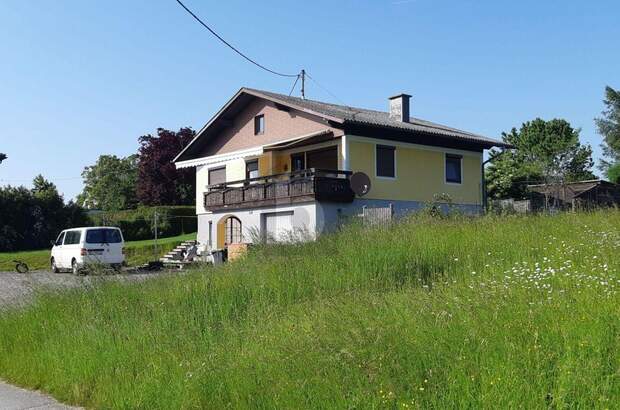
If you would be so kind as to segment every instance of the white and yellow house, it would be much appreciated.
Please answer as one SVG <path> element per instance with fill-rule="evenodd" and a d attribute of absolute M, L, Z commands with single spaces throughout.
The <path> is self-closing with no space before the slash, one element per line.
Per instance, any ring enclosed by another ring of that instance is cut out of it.
<path fill-rule="evenodd" d="M 402 94 L 389 98 L 389 113 L 313 101 L 255 89 L 241 88 L 197 134 L 195 138 L 174 160 L 177 168 L 196 167 L 196 205 L 198 217 L 198 241 L 213 249 L 223 248 L 231 243 L 250 242 L 262 238 L 281 239 L 290 235 L 303 235 L 312 238 L 336 225 L 342 216 L 358 214 L 363 207 L 384 207 L 390 203 L 397 215 L 420 208 L 440 194 L 448 194 L 456 207 L 470 213 L 480 212 L 483 205 L 483 151 L 492 147 L 506 147 L 502 142 L 445 126 L 410 117 L 410 95 Z M 370 181 L 370 189 L 365 196 L 356 196 L 351 189 L 350 176 L 355 173 L 365 173 Z"/>

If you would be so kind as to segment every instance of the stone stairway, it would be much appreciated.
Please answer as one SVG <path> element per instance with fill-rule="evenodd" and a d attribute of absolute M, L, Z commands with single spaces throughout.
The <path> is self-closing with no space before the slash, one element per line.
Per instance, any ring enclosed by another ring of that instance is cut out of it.
<path fill-rule="evenodd" d="M 183 260 L 183 255 L 188 248 L 193 245 L 197 245 L 197 241 L 193 240 L 188 241 L 183 242 L 171 251 L 166 254 L 161 258 L 159 260 L 164 263 L 176 263 Z"/>

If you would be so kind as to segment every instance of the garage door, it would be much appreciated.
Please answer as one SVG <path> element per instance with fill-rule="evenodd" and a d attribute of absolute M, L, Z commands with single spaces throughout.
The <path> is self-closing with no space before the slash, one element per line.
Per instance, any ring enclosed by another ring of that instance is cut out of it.
<path fill-rule="evenodd" d="M 280 241 L 284 241 L 289 238 L 293 230 L 292 219 L 293 211 L 289 211 L 287 212 L 276 212 L 263 214 L 263 237 L 267 242 Z"/>

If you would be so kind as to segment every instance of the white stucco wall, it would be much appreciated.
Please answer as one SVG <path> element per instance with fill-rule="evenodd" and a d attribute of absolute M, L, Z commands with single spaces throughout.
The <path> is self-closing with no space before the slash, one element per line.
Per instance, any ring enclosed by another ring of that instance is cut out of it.
<path fill-rule="evenodd" d="M 198 241 L 205 244 L 208 243 L 209 234 L 208 229 L 210 220 L 212 223 L 212 236 L 213 247 L 216 247 L 217 235 L 217 224 L 222 218 L 230 216 L 235 216 L 241 221 L 243 238 L 243 242 L 252 242 L 261 232 L 261 228 L 262 215 L 277 212 L 292 212 L 291 223 L 290 230 L 294 233 L 301 233 L 309 235 L 308 239 L 315 239 L 317 231 L 317 205 L 314 201 L 307 203 L 302 203 L 291 206 L 281 206 L 265 207 L 249 210 L 226 210 L 213 213 L 207 213 L 199 215 L 198 220 Z"/>
<path fill-rule="evenodd" d="M 208 184 L 208 167 L 204 165 L 196 166 L 196 214 L 202 214 L 206 212 L 204 205 L 204 194 L 205 188 Z"/>
<path fill-rule="evenodd" d="M 231 160 L 226 162 L 226 181 L 228 182 L 241 180 L 245 179 L 246 165 L 244 158 L 236 158 L 238 159 Z"/>

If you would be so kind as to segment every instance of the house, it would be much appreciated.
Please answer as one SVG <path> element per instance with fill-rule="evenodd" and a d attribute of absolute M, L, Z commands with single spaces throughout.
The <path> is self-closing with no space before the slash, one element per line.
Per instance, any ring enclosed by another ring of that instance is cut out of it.
<path fill-rule="evenodd" d="M 620 206 L 620 185 L 598 179 L 596 180 L 588 180 L 568 183 L 529 185 L 528 188 L 531 194 L 530 202 L 531 210 L 554 209 L 563 210 L 590 209 L 600 207 Z"/>
<path fill-rule="evenodd" d="M 483 150 L 493 147 L 508 147 L 504 143 L 482 136 L 416 118 L 410 117 L 410 96 L 404 93 L 389 98 L 389 112 L 383 112 L 315 101 L 242 87 L 197 134 L 195 138 L 174 160 L 177 168 L 196 168 L 196 205 L 198 217 L 198 240 L 213 249 L 223 248 L 231 243 L 252 242 L 261 239 L 284 239 L 291 235 L 311 238 L 334 227 L 343 216 L 356 214 L 364 207 L 391 207 L 398 214 L 419 209 L 439 194 L 448 194 L 455 206 L 469 213 L 479 213 L 482 208 Z M 353 193 L 350 177 L 355 174 L 370 183 L 370 190 L 362 196 Z"/>

